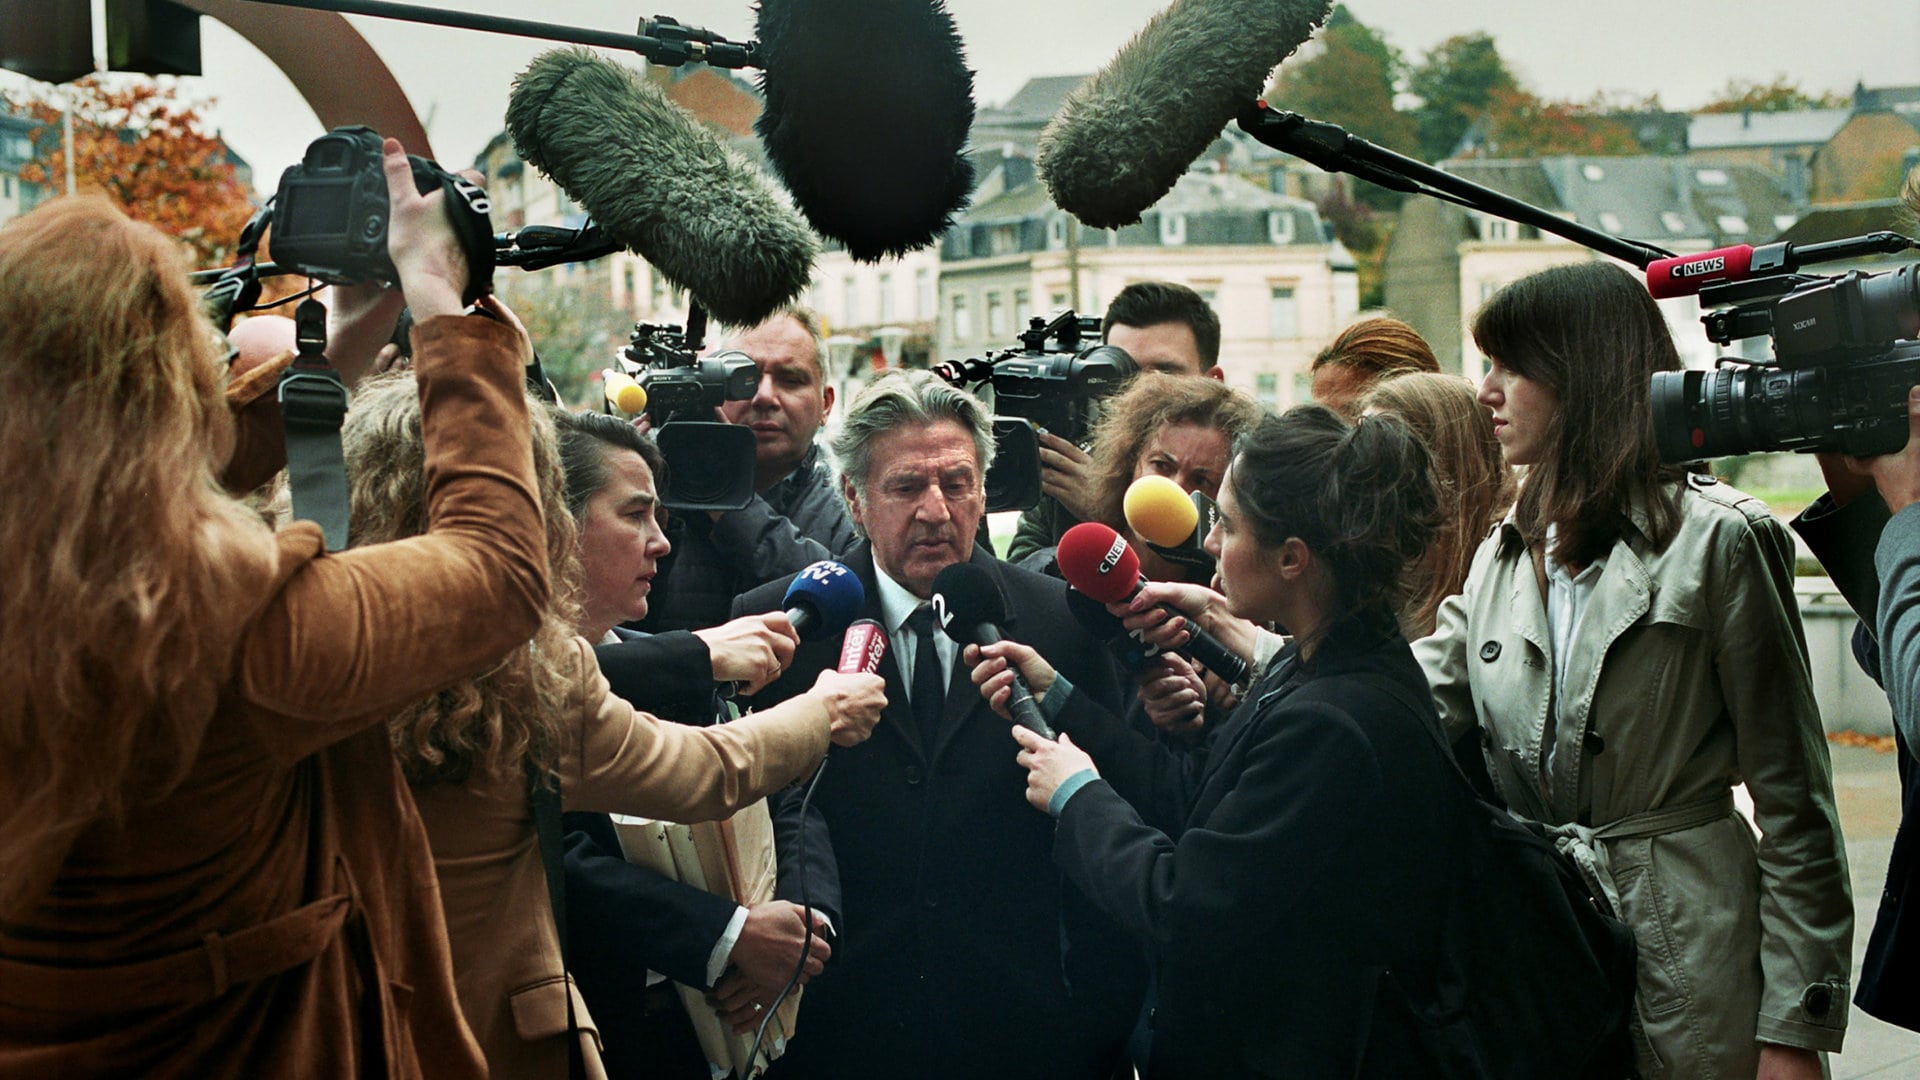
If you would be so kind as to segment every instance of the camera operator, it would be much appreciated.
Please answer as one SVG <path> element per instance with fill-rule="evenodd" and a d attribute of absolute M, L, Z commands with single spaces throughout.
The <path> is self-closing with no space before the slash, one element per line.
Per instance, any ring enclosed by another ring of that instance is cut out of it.
<path fill-rule="evenodd" d="M 459 1012 L 425 834 L 379 719 L 387 707 L 481 671 L 523 648 L 549 598 L 548 568 L 521 381 L 522 335 L 499 321 L 459 317 L 469 271 L 438 193 L 418 195 L 399 144 L 385 140 L 381 161 L 392 213 L 388 249 L 416 314 L 424 440 L 435 470 L 418 537 L 363 552 L 324 552 L 320 529 L 304 522 L 273 535 L 228 492 L 254 488 L 279 468 L 271 364 L 237 378 L 222 401 L 221 357 L 173 241 L 93 198 L 53 200 L 0 228 L 0 460 L 7 462 L 9 512 L 0 517 L 8 584 L 0 590 L 0 635 L 13 689 L 0 712 L 0 977 L 0 1073 L 244 1077 L 301 1067 L 313 1077 L 355 1077 L 370 1056 L 395 1076 L 485 1076 L 485 1063 Z"/>
<path fill-rule="evenodd" d="M 733 597 L 757 585 L 844 551 L 856 541 L 855 532 L 814 438 L 834 404 L 834 391 L 825 378 L 826 352 L 817 316 L 808 309 L 792 305 L 724 344 L 753 358 L 760 374 L 754 397 L 720 405 L 720 420 L 752 428 L 755 438 L 755 496 L 745 509 L 675 516 L 669 526 L 673 552 L 663 563 L 650 605 L 651 615 L 636 628 L 650 632 L 709 627 L 725 622 Z"/>
<path fill-rule="evenodd" d="M 1824 453 L 1817 457 L 1829 490 L 1792 522 L 1862 622 L 1854 629 L 1853 648 L 1861 668 L 1885 688 L 1892 708 L 1902 794 L 1902 816 L 1893 844 L 1885 886 L 1856 980 L 1855 1004 L 1874 1017 L 1913 1030 L 1920 1030 L 1920 921 L 1920 903 L 1903 902 L 1920 891 L 1920 743 L 1920 513 L 1910 509 L 1920 498 L 1920 385 L 1908 391 L 1909 440 L 1901 451 L 1862 460 Z M 1910 209 L 1920 216 L 1920 172 L 1910 176 L 1904 196 Z"/>
<path fill-rule="evenodd" d="M 740 987 L 783 984 L 799 955 L 804 928 L 800 906 L 780 899 L 748 908 L 626 861 L 611 820 L 605 814 L 567 813 L 565 858 L 569 931 L 573 941 L 573 971 L 599 1024 L 608 1076 L 706 1079 L 709 1067 L 673 981 L 726 994 Z M 556 414 L 569 509 L 579 524 L 584 586 L 580 634 L 600 643 L 595 655 L 615 694 L 635 705 L 687 723 L 706 724 L 717 719 L 716 678 L 755 692 L 785 669 L 799 640 L 783 612 L 748 616 L 712 629 L 642 635 L 615 625 L 645 616 L 652 569 L 667 545 L 632 479 L 642 463 L 668 484 L 660 451 L 631 425 L 603 414 Z M 830 954 L 822 912 L 816 911 L 810 973 L 817 973 Z M 757 1019 L 752 996 L 735 993 L 745 1017 Z M 797 879 L 782 876 L 782 886 L 797 887 Z"/>
<path fill-rule="evenodd" d="M 1149 281 L 1127 285 L 1108 306 L 1102 324 L 1102 341 L 1126 351 L 1143 373 L 1153 372 L 1224 379 L 1218 360 L 1221 332 L 1220 319 L 1198 292 L 1173 282 Z M 1023 514 L 1007 553 L 1007 561 L 1035 569 L 1034 558 L 1056 546 L 1061 536 L 1076 523 L 1097 519 L 1094 478 L 1095 464 L 1090 454 L 1051 431 L 1040 436 L 1043 499 Z"/>

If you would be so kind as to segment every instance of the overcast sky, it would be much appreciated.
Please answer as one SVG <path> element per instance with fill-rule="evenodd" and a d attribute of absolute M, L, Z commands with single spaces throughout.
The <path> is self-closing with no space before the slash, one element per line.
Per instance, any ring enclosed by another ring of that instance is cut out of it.
<path fill-rule="evenodd" d="M 1451 35 L 1478 30 L 1492 34 L 1508 63 L 1531 89 L 1548 97 L 1584 99 L 1598 91 L 1657 92 L 1669 108 L 1694 108 L 1734 78 L 1765 83 L 1782 74 L 1812 90 L 1847 91 L 1860 79 L 1870 86 L 1920 84 L 1920 0 L 1595 0 L 1481 0 L 1471 4 L 1426 0 L 1352 0 L 1349 9 L 1412 58 Z M 501 125 L 511 78 L 550 43 L 351 15 L 354 24 L 388 63 L 425 121 L 439 160 L 454 167 L 468 164 Z M 948 0 L 975 71 L 977 100 L 983 105 L 1003 102 L 1030 76 L 1092 73 L 1167 0 Z M 192 94 L 216 99 L 211 116 L 236 150 L 255 166 L 256 184 L 268 190 L 322 128 L 311 110 L 265 57 L 213 19 L 203 21 L 204 78 L 181 80 Z M 749 0 L 643 0 L 640 6 L 597 0 L 419 0 L 427 4 L 630 33 L 641 15 L 666 14 L 743 41 L 753 34 Z"/>

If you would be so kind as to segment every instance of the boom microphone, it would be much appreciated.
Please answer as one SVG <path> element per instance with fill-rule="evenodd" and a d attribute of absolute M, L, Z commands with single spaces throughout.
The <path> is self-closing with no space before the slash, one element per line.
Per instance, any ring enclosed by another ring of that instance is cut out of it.
<path fill-rule="evenodd" d="M 807 567 L 794 578 L 783 597 L 782 606 L 800 639 L 809 641 L 823 639 L 842 632 L 855 618 L 865 602 L 864 587 L 857 576 L 843 564 L 829 560 L 822 560 Z"/>
<path fill-rule="evenodd" d="M 539 56 L 514 81 L 505 122 L 520 158 L 544 171 L 594 217 L 603 234 L 646 260 L 719 322 L 752 326 L 800 295 L 809 283 L 818 243 L 797 214 L 783 204 L 754 170 L 635 71 L 584 49 L 556 49 Z"/>
<path fill-rule="evenodd" d="M 1328 14 L 1331 0 L 1176 0 L 1115 55 L 1106 68 L 1079 85 L 1041 135 L 1035 163 L 1056 204 L 1089 226 L 1108 229 L 1139 222 L 1142 212 L 1159 200 L 1227 125 L 1259 97 L 1272 70 L 1303 43 Z"/>
<path fill-rule="evenodd" d="M 1753 262 L 1757 250 L 1750 245 L 1742 244 L 1706 252 L 1655 260 L 1646 267 L 1646 281 L 1649 292 L 1656 299 L 1693 295 L 1708 285 L 1743 280 L 1757 272 L 1785 272 L 1794 268 L 1790 261 L 1773 260 L 1773 266 L 1756 269 Z M 1763 252 L 1773 249 L 1776 256 L 1785 256 L 1791 245 L 1775 244 L 1759 250 Z"/>
<path fill-rule="evenodd" d="M 1055 556 L 1063 576 L 1073 588 L 1102 603 L 1118 603 L 1132 598 L 1147 582 L 1139 573 L 1139 557 L 1114 529 L 1098 522 L 1085 522 L 1071 528 L 1061 537 Z M 1237 684 L 1245 678 L 1248 668 L 1246 661 L 1234 653 L 1196 623 L 1165 604 L 1162 608 L 1183 619 L 1191 638 L 1181 651 L 1228 683 Z"/>
<path fill-rule="evenodd" d="M 931 605 L 936 619 L 949 637 L 962 644 L 988 645 L 1004 640 L 999 626 L 1006 621 L 1005 601 L 996 583 L 987 571 L 970 563 L 954 563 L 940 571 L 933 581 Z M 1012 667 L 1013 687 L 1008 703 L 1008 711 L 1014 721 L 1049 739 L 1055 738 L 1055 733 L 1042 717 L 1031 691 L 1018 671 Z"/>
<path fill-rule="evenodd" d="M 770 162 L 815 230 L 842 242 L 853 259 L 871 262 L 928 246 L 948 227 L 952 215 L 965 206 L 973 186 L 973 167 L 963 153 L 974 115 L 972 80 L 951 15 L 939 0 L 761 0 L 757 20 L 757 50 L 765 106 L 755 125 Z"/>

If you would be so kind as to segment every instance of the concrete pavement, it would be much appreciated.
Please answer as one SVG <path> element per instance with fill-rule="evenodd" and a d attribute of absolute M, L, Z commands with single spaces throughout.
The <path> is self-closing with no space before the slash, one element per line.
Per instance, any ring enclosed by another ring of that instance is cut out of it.
<path fill-rule="evenodd" d="M 1894 755 L 1862 747 L 1830 744 L 1837 804 L 1845 837 L 1856 912 L 1854 959 L 1856 972 L 1876 912 L 1900 812 L 1900 795 Z M 1851 1014 L 1844 1052 L 1831 1058 L 1832 1074 L 1837 1080 L 1908 1080 L 1920 1076 L 1920 1034 L 1878 1021 L 1854 1007 Z"/>

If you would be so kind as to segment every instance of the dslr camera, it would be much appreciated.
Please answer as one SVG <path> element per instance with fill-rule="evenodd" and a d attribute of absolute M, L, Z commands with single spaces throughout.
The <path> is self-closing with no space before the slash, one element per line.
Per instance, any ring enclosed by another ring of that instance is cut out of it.
<path fill-rule="evenodd" d="M 1901 450 L 1908 438 L 1907 389 L 1920 380 L 1920 265 L 1911 264 L 1873 275 L 1857 271 L 1825 277 L 1785 273 L 1707 287 L 1700 292 L 1702 304 L 1722 308 L 1702 317 L 1710 340 L 1723 345 L 1738 339 L 1770 334 L 1775 358 L 1771 363 L 1726 359 L 1713 371 L 1656 372 L 1651 385 L 1652 418 L 1660 457 L 1670 463 L 1771 451 L 1830 452 L 1866 457 Z M 1862 246 L 1879 237 L 1863 237 L 1822 247 Z M 1756 264 L 1765 249 L 1755 249 Z"/>
<path fill-rule="evenodd" d="M 991 388 L 996 456 L 986 475 L 987 509 L 993 511 L 1029 509 L 1040 500 L 1041 488 L 1038 430 L 1043 429 L 1085 447 L 1102 400 L 1118 391 L 1139 371 L 1125 350 L 1099 343 L 1100 319 L 1077 316 L 1071 309 L 1049 321 L 1036 316 L 1019 336 L 1020 346 L 985 356 L 940 364 L 932 370 L 957 388 L 975 384 Z"/>
<path fill-rule="evenodd" d="M 283 172 L 274 200 L 271 251 L 276 267 L 335 285 L 375 281 L 392 285 L 397 277 L 386 246 L 391 212 L 382 161 L 382 138 L 367 126 L 338 127 L 309 144 L 301 162 Z M 463 299 L 470 304 L 488 291 L 495 262 L 489 200 L 484 189 L 420 156 L 409 155 L 415 186 L 423 196 L 438 188 L 446 193 L 445 205 L 470 271 Z"/>
<path fill-rule="evenodd" d="M 704 335 L 705 316 L 696 306 L 691 312 L 686 331 L 671 325 L 636 324 L 614 367 L 633 378 L 646 393 L 645 413 L 653 420 L 653 436 L 668 464 L 669 476 L 664 504 L 675 511 L 734 510 L 746 506 L 754 494 L 755 438 L 750 428 L 714 421 L 712 412 L 725 402 L 752 399 L 759 381 L 758 367 L 745 353 L 729 350 L 704 358 L 698 355 Z"/>

